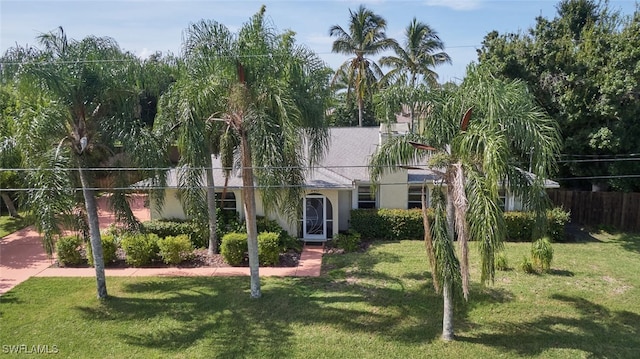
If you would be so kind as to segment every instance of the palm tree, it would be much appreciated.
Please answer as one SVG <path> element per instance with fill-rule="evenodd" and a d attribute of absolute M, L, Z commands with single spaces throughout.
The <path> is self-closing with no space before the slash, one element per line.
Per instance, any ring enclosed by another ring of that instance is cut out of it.
<path fill-rule="evenodd" d="M 392 67 L 391 69 L 385 76 L 385 81 L 400 80 L 413 88 L 419 80 L 433 87 L 437 87 L 438 76 L 433 68 L 446 63 L 451 63 L 451 58 L 444 50 L 444 43 L 439 37 L 436 31 L 427 24 L 419 21 L 415 17 L 405 30 L 404 48 L 396 44 L 393 47 L 396 56 L 383 56 L 380 60 L 380 65 Z"/>
<path fill-rule="evenodd" d="M 444 303 L 443 328 L 443 340 L 453 340 L 453 292 L 460 282 L 465 299 L 469 292 L 468 240 L 477 241 L 481 260 L 481 282 L 486 283 L 494 280 L 494 255 L 501 249 L 505 233 L 505 225 L 498 195 L 501 184 L 507 186 L 513 194 L 523 199 L 523 206 L 538 213 L 538 235 L 544 230 L 544 210 L 548 203 L 544 188 L 544 181 L 555 168 L 555 157 L 561 144 L 556 124 L 537 105 L 523 82 L 497 79 L 487 68 L 471 65 L 467 68 L 467 76 L 458 89 L 431 91 L 432 103 L 424 131 L 390 139 L 380 148 L 371 161 L 373 179 L 399 165 L 427 159 L 430 168 L 440 174 L 443 183 L 435 189 L 433 199 L 436 215 L 432 228 L 425 218 L 425 240 L 436 291 L 442 290 Z M 454 237 L 458 239 L 460 259 L 456 257 L 453 244 Z M 531 174 L 518 167 L 530 161 Z"/>
<path fill-rule="evenodd" d="M 437 32 L 428 25 L 414 18 L 405 30 L 404 48 L 396 44 L 392 47 L 396 56 L 383 56 L 380 60 L 380 65 L 391 67 L 380 82 L 393 85 L 385 89 L 388 97 L 399 97 L 403 98 L 402 105 L 407 105 L 410 113 L 412 131 L 416 129 L 416 113 L 425 109 L 415 108 L 420 105 L 420 101 L 416 101 L 416 97 L 422 97 L 418 94 L 438 87 L 438 76 L 434 69 L 438 66 L 447 63 L 451 63 L 451 59 L 447 53 L 443 51 L 445 47 Z"/>
<path fill-rule="evenodd" d="M 264 17 L 265 9 L 264 5 L 235 35 L 224 26 L 214 21 L 203 20 L 191 25 L 185 33 L 184 47 L 187 61 L 187 76 L 178 82 L 183 88 L 179 91 L 187 96 L 191 106 L 180 106 L 179 110 L 186 113 L 180 118 L 193 120 L 192 124 L 202 131 L 211 125 L 211 137 L 207 137 L 215 150 L 220 150 L 224 168 L 229 169 L 234 166 L 233 155 L 239 156 L 243 187 L 242 194 L 248 241 L 251 282 L 251 298 L 261 297 L 258 257 L 255 188 L 261 187 L 266 210 L 278 208 L 293 221 L 298 219 L 305 167 L 316 163 L 325 150 L 329 138 L 324 116 L 329 72 L 324 64 L 316 55 L 305 48 L 296 45 L 292 32 L 278 33 L 266 24 Z M 305 164 L 305 152 L 310 161 Z M 203 157 L 208 158 L 209 153 L 203 153 Z"/>
<path fill-rule="evenodd" d="M 164 156 L 158 143 L 139 120 L 139 92 L 134 86 L 140 63 L 133 55 L 122 52 L 115 41 L 109 38 L 88 37 L 80 41 L 68 40 L 62 28 L 56 31 L 40 35 L 39 40 L 43 48 L 38 54 L 37 59 L 23 64 L 20 78 L 21 97 L 27 105 L 17 119 L 18 144 L 23 155 L 25 168 L 34 169 L 27 174 L 30 187 L 28 203 L 36 219 L 36 227 L 43 235 L 45 249 L 51 255 L 55 236 L 60 234 L 61 215 L 78 215 L 79 227 L 88 230 L 96 274 L 98 299 L 107 298 L 107 291 L 98 218 L 93 168 L 120 150 L 119 158 L 124 159 L 123 167 L 155 168 Z M 111 201 L 117 220 L 135 229 L 139 226 L 126 200 L 126 191 L 121 188 L 113 189 Z M 115 170 L 113 174 L 119 187 L 126 181 L 120 179 L 126 172 Z M 145 176 L 156 175 L 149 171 L 143 171 Z M 74 189 L 79 186 L 80 194 Z"/>
<path fill-rule="evenodd" d="M 348 55 L 353 57 L 344 62 L 337 71 L 333 81 L 340 79 L 345 72 L 348 77 L 348 94 L 351 88 L 355 89 L 359 112 L 358 119 L 360 128 L 363 124 L 363 114 L 365 97 L 370 96 L 372 87 L 376 86 L 377 80 L 383 76 L 382 71 L 376 62 L 369 58 L 378 54 L 396 45 L 395 40 L 387 38 L 385 33 L 386 25 L 385 19 L 361 5 L 356 12 L 350 10 L 349 27 L 348 31 L 337 25 L 330 27 L 329 35 L 336 38 L 332 46 L 332 52 Z"/>

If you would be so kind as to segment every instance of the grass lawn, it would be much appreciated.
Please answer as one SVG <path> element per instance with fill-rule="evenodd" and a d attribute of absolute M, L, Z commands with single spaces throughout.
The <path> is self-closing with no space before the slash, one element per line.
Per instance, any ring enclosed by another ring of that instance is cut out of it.
<path fill-rule="evenodd" d="M 102 303 L 95 299 L 95 281 L 90 278 L 32 278 L 0 298 L 0 342 L 4 354 L 14 345 L 48 345 L 49 351 L 54 345 L 60 358 L 461 358 L 531 357 L 552 358 L 640 358 L 640 236 L 599 234 L 579 243 L 554 244 L 555 257 L 550 274 L 529 275 L 516 270 L 497 272 L 496 284 L 486 287 L 479 286 L 477 267 L 473 268 L 473 286 L 469 302 L 457 301 L 456 322 L 457 342 L 447 343 L 440 342 L 442 301 L 432 288 L 423 243 L 418 241 L 376 243 L 365 253 L 342 255 L 326 255 L 323 261 L 323 276 L 319 278 L 263 278 L 263 299 L 249 300 L 249 279 L 245 277 L 143 278 L 107 278 L 111 298 Z M 507 256 L 511 266 L 515 268 L 531 245 L 526 243 L 507 243 Z"/>
<path fill-rule="evenodd" d="M 26 227 L 30 223 L 24 217 L 17 219 L 7 215 L 2 215 L 4 216 L 0 216 L 0 238 L 1 238 L 9 234 Z"/>

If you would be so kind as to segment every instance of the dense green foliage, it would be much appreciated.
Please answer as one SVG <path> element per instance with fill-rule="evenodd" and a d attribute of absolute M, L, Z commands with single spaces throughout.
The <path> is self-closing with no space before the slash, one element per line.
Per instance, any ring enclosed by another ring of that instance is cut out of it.
<path fill-rule="evenodd" d="M 111 263 L 117 259 L 118 239 L 119 238 L 112 234 L 102 234 L 101 237 L 103 253 L 103 260 L 105 264 Z M 94 266 L 94 262 L 91 246 L 88 242 L 85 246 L 86 253 L 86 257 L 87 261 L 90 266 Z"/>
<path fill-rule="evenodd" d="M 62 265 L 76 265 L 81 264 L 84 260 L 81 255 L 80 251 L 82 244 L 82 240 L 79 236 L 75 235 L 71 235 L 67 236 L 62 236 L 57 240 L 56 245 L 56 251 L 58 262 Z"/>
<path fill-rule="evenodd" d="M 601 158 L 623 157 L 640 152 L 640 127 L 636 124 L 640 113 L 640 54 L 640 12 L 636 10 L 632 16 L 624 17 L 605 2 L 590 0 L 563 0 L 557 5 L 558 15 L 552 19 L 538 17 L 534 26 L 521 32 L 501 34 L 495 31 L 485 36 L 482 48 L 478 51 L 480 63 L 495 66 L 497 74 L 509 78 L 525 80 L 539 102 L 560 126 L 564 140 L 562 152 L 565 156 L 561 162 L 561 177 L 596 177 L 586 181 L 568 181 L 567 184 L 580 188 L 588 188 L 592 185 L 602 188 L 607 184 L 618 190 L 635 191 L 640 190 L 640 181 L 636 178 L 616 178 L 620 175 L 637 174 L 640 169 L 638 161 L 597 161 Z"/>
<path fill-rule="evenodd" d="M 224 235 L 221 240 L 220 249 L 220 253 L 223 257 L 227 263 L 233 266 L 241 264 L 245 258 L 246 254 L 248 250 L 247 241 L 247 234 L 245 233 L 232 232 Z"/>
<path fill-rule="evenodd" d="M 208 228 L 200 222 L 192 221 L 168 220 L 152 220 L 143 223 L 144 230 L 148 233 L 156 234 L 158 237 L 162 238 L 170 236 L 175 236 L 186 235 L 189 239 L 195 248 L 205 248 L 208 244 Z"/>
<path fill-rule="evenodd" d="M 123 236 L 120 242 L 121 247 L 125 252 L 125 260 L 130 266 L 139 267 L 151 264 L 154 259 L 157 259 L 159 251 L 158 244 L 159 237 L 155 234 L 128 234 Z"/>
<path fill-rule="evenodd" d="M 166 264 L 178 264 L 185 260 L 187 260 L 192 253 L 193 249 L 192 243 L 187 235 L 180 235 L 176 236 L 169 236 L 159 239 L 157 243 L 159 250 L 159 255 Z"/>
<path fill-rule="evenodd" d="M 258 247 L 259 263 L 266 266 L 277 265 L 279 262 L 279 255 L 282 250 L 280 243 L 280 234 L 273 232 L 261 232 L 258 236 Z"/>
<path fill-rule="evenodd" d="M 423 240 L 424 233 L 421 210 L 415 209 L 408 210 L 394 209 L 356 209 L 351 211 L 351 229 L 361 234 L 363 238 L 368 240 L 375 239 L 391 240 L 412 239 Z M 504 213 L 508 241 L 521 242 L 530 242 L 533 238 L 536 221 L 535 215 L 530 212 L 513 211 Z M 569 213 L 559 208 L 547 211 L 547 235 L 554 241 L 565 241 L 564 227 L 569 222 Z M 429 209 L 428 218 L 433 224 L 433 211 Z"/>

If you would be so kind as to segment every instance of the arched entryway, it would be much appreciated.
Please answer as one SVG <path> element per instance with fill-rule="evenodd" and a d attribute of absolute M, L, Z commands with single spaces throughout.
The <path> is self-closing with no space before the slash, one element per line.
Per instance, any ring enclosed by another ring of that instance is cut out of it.
<path fill-rule="evenodd" d="M 301 223 L 301 230 L 303 239 L 311 241 L 324 241 L 332 237 L 333 229 L 333 210 L 331 202 L 326 196 L 319 194 L 308 194 L 303 201 L 303 217 Z"/>

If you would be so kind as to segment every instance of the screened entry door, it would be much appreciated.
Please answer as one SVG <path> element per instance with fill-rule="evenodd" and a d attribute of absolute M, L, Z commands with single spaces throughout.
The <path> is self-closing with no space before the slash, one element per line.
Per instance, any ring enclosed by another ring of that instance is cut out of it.
<path fill-rule="evenodd" d="M 327 228 L 326 223 L 326 198 L 323 196 L 307 196 L 305 199 L 303 218 L 303 231 L 305 239 L 310 239 L 323 240 L 327 238 L 326 233 Z"/>

